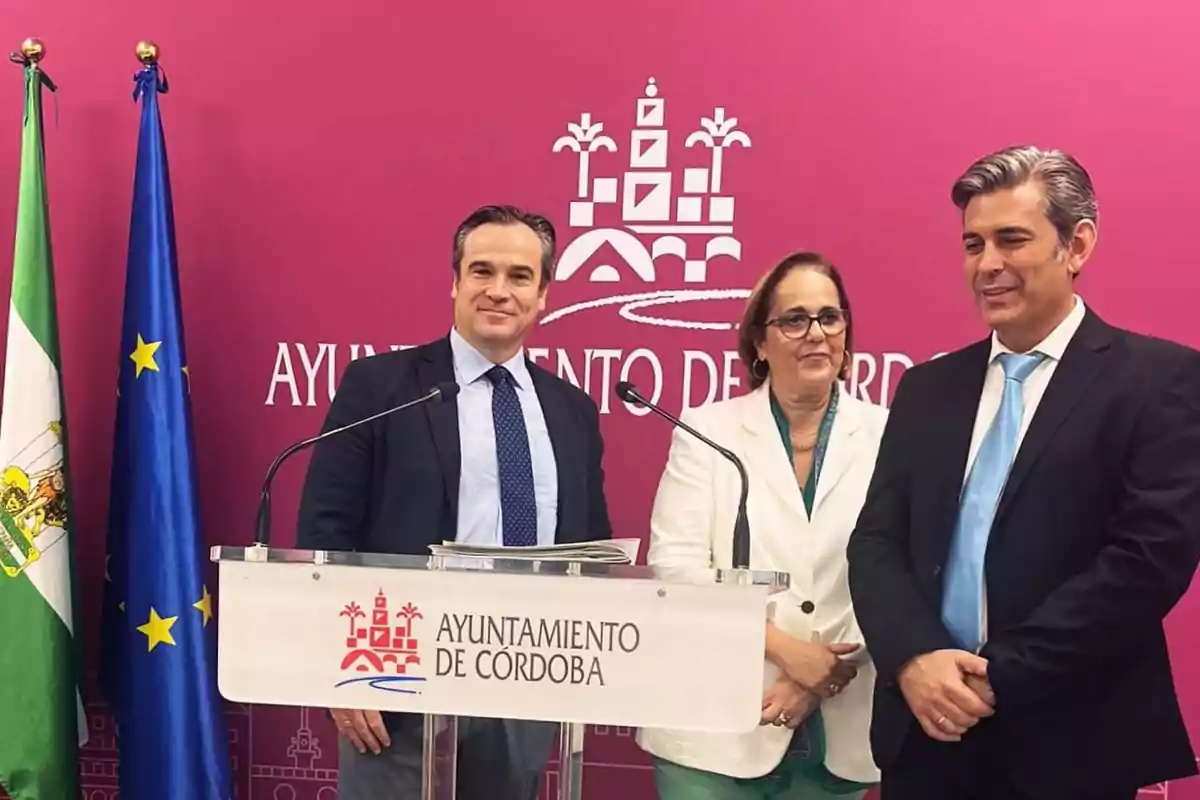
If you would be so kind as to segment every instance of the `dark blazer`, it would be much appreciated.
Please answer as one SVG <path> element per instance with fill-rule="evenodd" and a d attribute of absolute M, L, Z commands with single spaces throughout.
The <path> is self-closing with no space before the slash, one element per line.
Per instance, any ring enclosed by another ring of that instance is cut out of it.
<path fill-rule="evenodd" d="M 460 465 L 460 445 L 456 402 L 429 403 L 402 411 L 317 443 L 307 472 L 299 512 L 297 544 L 298 548 L 427 555 L 429 545 L 456 538 Z M 528 361 L 528 367 L 543 411 L 557 466 L 558 502 L 556 542 L 576 542 L 611 538 L 611 528 L 603 489 L 602 444 L 597 406 L 584 392 Z M 447 337 L 419 347 L 361 358 L 347 365 L 322 430 L 339 427 L 428 393 L 439 383 L 455 381 L 451 347 Z"/>
<path fill-rule="evenodd" d="M 1001 497 L 986 555 L 988 641 L 983 650 L 996 698 L 996 714 L 967 733 L 963 740 L 987 738 L 983 751 L 1019 783 L 1061 790 L 1064 797 L 1141 786 L 1198 772 L 1175 695 L 1162 621 L 1187 589 L 1200 559 L 1200 354 L 1190 348 L 1112 328 L 1089 310 L 1059 363 L 1030 424 Z M 914 655 L 957 646 L 940 621 L 942 579 L 990 350 L 989 339 L 908 370 L 898 385 L 868 495 L 848 547 L 849 580 L 856 613 L 878 671 L 871 737 L 876 761 L 887 773 L 908 737 L 924 735 L 896 684 L 897 671 Z"/>
<path fill-rule="evenodd" d="M 456 539 L 461 452 L 456 402 L 431 403 L 401 411 L 317 443 L 308 469 L 299 511 L 297 544 L 298 548 L 420 555 L 429 555 L 428 545 Z M 558 493 L 556 542 L 577 542 L 612 538 L 603 485 L 603 449 L 597 406 L 584 392 L 530 362 L 528 368 L 542 408 L 556 463 Z M 509 800 L 532 798 L 538 790 L 538 778 L 549 758 L 559 726 L 546 722 L 459 719 L 459 737 L 465 744 L 459 755 L 458 797 Z M 426 394 L 439 383 L 456 381 L 448 337 L 419 347 L 358 359 L 347 366 L 322 430 L 343 426 Z M 423 720 L 419 715 L 384 712 L 383 721 L 391 732 L 412 731 Z"/>

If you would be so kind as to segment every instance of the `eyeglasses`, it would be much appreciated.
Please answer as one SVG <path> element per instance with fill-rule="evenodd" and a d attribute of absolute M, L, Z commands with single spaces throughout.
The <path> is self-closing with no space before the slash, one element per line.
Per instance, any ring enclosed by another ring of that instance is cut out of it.
<path fill-rule="evenodd" d="M 816 321 L 825 335 L 830 337 L 838 335 L 845 331 L 847 326 L 848 312 L 842 309 L 832 308 L 824 308 L 815 317 L 803 311 L 794 311 L 767 321 L 766 326 L 776 326 L 787 339 L 799 339 L 807 336 L 811 328 L 812 323 Z"/>

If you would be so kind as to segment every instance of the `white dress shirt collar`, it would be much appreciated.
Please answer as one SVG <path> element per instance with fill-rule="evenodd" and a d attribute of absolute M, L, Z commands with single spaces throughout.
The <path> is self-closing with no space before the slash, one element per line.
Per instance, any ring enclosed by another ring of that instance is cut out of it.
<path fill-rule="evenodd" d="M 1074 299 L 1074 306 L 1066 318 L 1039 343 L 1028 352 L 1039 352 L 1056 361 L 1061 361 L 1065 350 L 1084 319 L 1086 309 L 1082 299 L 1077 294 Z M 1014 352 L 1001 342 L 997 334 L 993 332 L 991 339 L 991 352 L 989 358 L 989 364 L 995 361 L 996 357 L 1001 354 Z"/>
<path fill-rule="evenodd" d="M 453 358 L 456 378 L 460 385 L 465 386 L 475 382 L 496 365 L 463 337 L 453 326 L 449 335 Z M 521 348 L 515 355 L 502 364 L 511 374 L 518 389 L 527 388 L 531 380 L 525 359 L 525 349 Z"/>

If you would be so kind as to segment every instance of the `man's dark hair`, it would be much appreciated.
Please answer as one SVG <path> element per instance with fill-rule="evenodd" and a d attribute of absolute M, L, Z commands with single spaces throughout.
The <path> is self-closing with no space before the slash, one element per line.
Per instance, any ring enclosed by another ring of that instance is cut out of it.
<path fill-rule="evenodd" d="M 542 245 L 541 271 L 539 285 L 543 288 L 551 281 L 556 255 L 556 236 L 554 227 L 546 217 L 525 211 L 512 205 L 487 205 L 477 209 L 459 225 L 454 235 L 452 259 L 452 265 L 456 276 L 459 276 L 464 250 L 465 240 L 472 231 L 485 224 L 499 224 L 504 225 L 521 224 L 530 228 L 538 237 Z"/>

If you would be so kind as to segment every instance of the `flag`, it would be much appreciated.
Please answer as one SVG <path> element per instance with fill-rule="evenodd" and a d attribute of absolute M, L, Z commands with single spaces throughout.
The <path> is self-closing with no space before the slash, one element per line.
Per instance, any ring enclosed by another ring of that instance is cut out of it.
<path fill-rule="evenodd" d="M 15 800 L 79 797 L 78 745 L 87 739 L 80 696 L 75 579 L 67 444 L 45 171 L 41 89 L 55 87 L 35 63 L 14 55 L 24 66 L 25 97 L 12 283 L 0 423 L 0 599 L 0 673 L 7 677 L 0 681 L 0 785 Z"/>
<path fill-rule="evenodd" d="M 135 76 L 134 99 L 142 102 L 127 266 L 108 535 L 108 578 L 105 589 L 102 679 L 117 725 L 121 800 L 227 800 L 231 798 L 228 740 L 215 678 L 215 644 L 212 597 L 206 584 L 191 419 L 191 379 L 186 356 L 167 159 L 157 97 L 168 88 L 156 63 L 149 64 Z"/>

